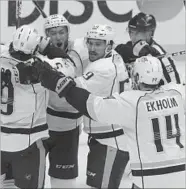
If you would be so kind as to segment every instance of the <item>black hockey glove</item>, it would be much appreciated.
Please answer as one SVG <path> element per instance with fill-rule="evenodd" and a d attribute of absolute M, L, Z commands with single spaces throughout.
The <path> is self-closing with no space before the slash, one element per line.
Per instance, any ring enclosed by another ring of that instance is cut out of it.
<path fill-rule="evenodd" d="M 150 46 L 147 42 L 140 40 L 134 44 L 133 49 L 133 54 L 138 57 L 146 56 L 150 54 L 150 55 L 155 56 L 161 55 L 160 54 L 155 48 Z"/>
<path fill-rule="evenodd" d="M 75 84 L 74 80 L 70 77 L 66 77 L 63 73 L 59 72 L 55 69 L 48 63 L 46 61 L 42 61 L 38 58 L 35 58 L 35 62 L 34 62 L 33 66 L 39 77 L 39 81 L 40 81 L 42 86 L 48 89 L 57 93 L 59 97 L 61 97 L 65 96 L 69 89 L 73 86 L 75 86 Z"/>
<path fill-rule="evenodd" d="M 39 82 L 38 80 L 38 76 L 34 75 L 33 73 L 34 71 L 32 65 L 30 65 L 25 62 L 21 62 L 17 64 L 16 67 L 18 69 L 19 73 L 19 79 L 21 84 L 34 84 Z"/>
<path fill-rule="evenodd" d="M 7 86 L 9 85 L 10 82 L 11 84 L 11 74 L 10 70 L 6 70 L 3 68 L 1 68 L 1 92 L 2 94 L 2 89 Z"/>

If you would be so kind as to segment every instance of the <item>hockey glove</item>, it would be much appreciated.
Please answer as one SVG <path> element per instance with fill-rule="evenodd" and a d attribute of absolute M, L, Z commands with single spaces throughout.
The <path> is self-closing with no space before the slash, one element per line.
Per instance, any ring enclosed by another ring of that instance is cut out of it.
<path fill-rule="evenodd" d="M 11 74 L 10 70 L 6 70 L 2 68 L 1 69 L 1 91 L 2 93 L 2 89 L 7 86 L 8 86 L 9 83 L 11 83 Z"/>
<path fill-rule="evenodd" d="M 19 72 L 19 79 L 21 84 L 29 84 L 34 83 L 32 84 L 38 83 L 37 77 L 34 77 L 32 73 L 33 72 L 32 68 L 33 70 L 32 66 L 26 65 L 25 62 L 21 62 L 16 65 L 16 66 Z"/>
<path fill-rule="evenodd" d="M 65 96 L 69 89 L 73 86 L 75 86 L 75 82 L 74 81 L 71 77 L 67 77 L 61 72 L 59 72 L 55 69 L 48 63 L 45 61 L 42 62 L 42 61 L 37 58 L 35 59 L 37 59 L 33 65 L 35 69 L 36 69 L 39 76 L 39 80 L 40 80 L 42 86 L 48 89 L 57 93 L 60 98 L 64 96 Z"/>
<path fill-rule="evenodd" d="M 135 45 L 134 43 L 133 50 L 133 54 L 138 57 L 145 56 L 149 55 L 149 54 L 153 56 L 157 56 L 161 54 L 154 48 L 150 46 L 149 45 L 146 41 L 139 40 L 138 43 L 137 41 Z"/>
<path fill-rule="evenodd" d="M 35 70 L 36 69 L 32 66 L 35 60 L 36 59 L 33 58 L 29 59 L 27 61 L 21 62 L 16 65 L 17 70 L 18 68 L 19 74 L 19 79 L 21 84 L 35 84 L 39 82 L 38 78 L 38 74 L 36 74 Z"/>

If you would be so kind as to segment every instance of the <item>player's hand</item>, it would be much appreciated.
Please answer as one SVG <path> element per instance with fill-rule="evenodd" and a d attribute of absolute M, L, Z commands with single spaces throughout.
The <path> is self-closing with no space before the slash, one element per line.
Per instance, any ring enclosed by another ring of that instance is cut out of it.
<path fill-rule="evenodd" d="M 11 82 L 11 74 L 10 70 L 6 70 L 3 68 L 1 68 L 1 89 L 2 89 L 6 86 Z"/>
<path fill-rule="evenodd" d="M 48 89 L 57 93 L 59 97 L 61 97 L 65 96 L 69 89 L 73 86 L 75 86 L 75 82 L 74 81 L 71 77 L 67 77 L 61 72 L 59 72 L 48 63 L 46 61 L 42 61 L 37 58 L 37 59 L 33 65 L 35 69 L 36 69 L 39 76 L 39 79 L 41 83 L 41 85 Z"/>
<path fill-rule="evenodd" d="M 35 73 L 32 65 L 34 60 L 33 59 L 29 59 L 28 61 L 18 63 L 16 66 L 17 69 L 19 74 L 19 79 L 21 84 L 32 84 L 30 83 L 34 84 L 39 82 L 38 80 L 38 76 L 37 74 L 33 74 Z"/>
<path fill-rule="evenodd" d="M 161 54 L 154 48 L 150 46 L 149 45 L 146 41 L 139 40 L 139 41 L 134 44 L 133 49 L 133 54 L 138 57 L 146 56 L 148 55 L 157 56 Z"/>

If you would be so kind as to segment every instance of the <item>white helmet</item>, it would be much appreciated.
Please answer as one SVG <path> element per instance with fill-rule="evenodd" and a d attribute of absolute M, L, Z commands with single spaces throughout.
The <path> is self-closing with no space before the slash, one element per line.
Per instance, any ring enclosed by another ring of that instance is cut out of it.
<path fill-rule="evenodd" d="M 93 26 L 90 31 L 88 31 L 86 36 L 85 38 L 86 40 L 90 38 L 92 39 L 96 39 L 105 40 L 108 44 L 109 42 L 114 40 L 114 32 L 111 26 L 105 25 L 104 25 L 97 24 Z"/>
<path fill-rule="evenodd" d="M 136 77 L 137 75 L 137 84 L 140 83 L 142 83 L 150 85 L 155 85 L 159 84 L 160 81 L 163 77 L 163 72 L 161 63 L 159 59 L 155 57 L 149 56 L 145 56 L 138 58 L 134 63 L 133 72 L 133 76 Z"/>
<path fill-rule="evenodd" d="M 62 26 L 66 26 L 68 30 L 68 33 L 70 33 L 70 28 L 69 23 L 65 17 L 63 15 L 59 14 L 53 14 L 46 18 L 44 26 L 45 32 L 47 28 L 48 29 L 55 27 Z"/>
<path fill-rule="evenodd" d="M 13 37 L 13 47 L 15 51 L 20 51 L 26 54 L 33 54 L 40 42 L 40 38 L 41 39 L 36 30 L 26 25 L 24 25 L 17 29 Z"/>

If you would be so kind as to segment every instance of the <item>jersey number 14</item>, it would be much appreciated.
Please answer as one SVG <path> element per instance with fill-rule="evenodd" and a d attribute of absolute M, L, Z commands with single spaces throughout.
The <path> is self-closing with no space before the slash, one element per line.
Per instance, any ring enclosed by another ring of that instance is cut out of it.
<path fill-rule="evenodd" d="M 168 115 L 169 116 L 165 116 L 166 129 L 167 133 L 167 139 L 174 139 L 176 140 L 176 144 L 181 148 L 183 148 L 185 147 L 181 144 L 180 139 L 181 134 L 179 126 L 179 122 L 178 118 L 179 120 L 178 114 L 174 114 L 173 116 L 175 121 L 175 125 L 172 124 L 172 116 Z M 160 132 L 160 128 L 159 119 L 157 118 L 153 118 L 152 121 L 153 130 L 154 136 L 154 140 L 157 151 L 157 152 L 161 152 L 165 150 L 163 150 L 162 140 Z M 174 135 L 173 132 L 172 126 L 175 126 L 176 132 Z"/>

